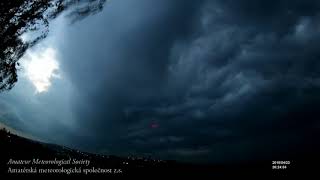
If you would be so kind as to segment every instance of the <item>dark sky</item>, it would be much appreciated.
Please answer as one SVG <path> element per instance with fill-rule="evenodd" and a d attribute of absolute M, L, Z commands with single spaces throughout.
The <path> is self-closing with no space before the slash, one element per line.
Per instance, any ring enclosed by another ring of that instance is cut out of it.
<path fill-rule="evenodd" d="M 71 25 L 63 15 L 51 25 L 51 31 L 48 38 L 30 51 L 22 61 L 31 62 L 35 56 L 48 57 L 42 54 L 47 49 L 53 50 L 55 54 L 54 59 L 59 65 L 47 79 L 50 84 L 44 92 L 35 92 L 34 80 L 23 69 L 18 83 L 12 91 L 0 95 L 0 120 L 19 130 L 29 133 L 43 140 L 98 153 L 122 155 L 140 155 L 199 162 L 224 162 L 263 159 L 292 156 L 311 151 L 313 147 L 318 145 L 320 123 L 319 119 L 320 93 L 320 0 L 261 0 L 257 1 L 245 0 L 134 0 L 108 1 L 102 12 Z"/>

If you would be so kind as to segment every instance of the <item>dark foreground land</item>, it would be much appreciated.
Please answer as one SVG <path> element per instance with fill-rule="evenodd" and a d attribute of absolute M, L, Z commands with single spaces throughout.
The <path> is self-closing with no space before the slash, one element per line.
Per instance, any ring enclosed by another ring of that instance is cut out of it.
<path fill-rule="evenodd" d="M 275 167 L 279 169 L 272 169 L 272 161 L 249 162 L 247 163 L 227 165 L 200 165 L 181 163 L 174 161 L 153 160 L 149 158 L 127 157 L 106 156 L 83 152 L 65 147 L 56 145 L 38 142 L 12 134 L 3 129 L 0 132 L 0 146 L 1 150 L 0 157 L 0 175 L 51 175 L 101 175 L 106 176 L 110 175 L 114 176 L 131 175 L 149 175 L 157 177 L 163 175 L 201 175 L 218 176 L 223 175 L 232 176 L 245 175 L 243 174 L 251 175 L 253 174 L 261 176 L 272 174 L 284 175 L 294 173 L 308 173 L 319 172 L 320 168 L 319 158 L 309 155 L 305 158 L 301 158 L 293 161 L 283 169 L 284 165 Z M 15 164 L 11 162 L 13 160 L 29 160 L 29 163 L 19 161 L 24 164 Z M 60 160 L 64 160 L 60 166 L 57 162 Z M 85 163 L 90 161 L 89 166 Z M 74 164 L 74 160 L 79 164 Z"/>

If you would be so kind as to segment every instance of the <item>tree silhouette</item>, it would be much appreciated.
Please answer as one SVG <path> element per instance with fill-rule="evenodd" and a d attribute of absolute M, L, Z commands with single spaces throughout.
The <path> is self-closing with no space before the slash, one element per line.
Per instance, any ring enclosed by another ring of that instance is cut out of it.
<path fill-rule="evenodd" d="M 66 12 L 72 23 L 82 19 L 88 16 L 99 12 L 102 10 L 106 0 L 1 0 L 0 3 L 0 92 L 11 89 L 17 81 L 17 68 L 19 65 L 18 61 L 23 56 L 27 49 L 33 46 L 48 35 L 49 29 L 49 22 L 63 12 Z M 29 31 L 37 32 L 38 36 L 31 40 L 25 42 L 21 39 L 21 35 Z"/>

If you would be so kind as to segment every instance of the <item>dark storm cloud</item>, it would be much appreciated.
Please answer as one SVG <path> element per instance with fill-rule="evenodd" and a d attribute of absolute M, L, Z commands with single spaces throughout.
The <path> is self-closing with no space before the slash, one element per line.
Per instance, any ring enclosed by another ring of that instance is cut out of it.
<path fill-rule="evenodd" d="M 70 76 L 75 85 L 80 89 L 79 95 L 80 99 L 76 103 L 75 111 L 81 116 L 80 125 L 87 128 L 90 134 L 94 128 L 99 138 L 118 141 L 115 137 L 127 131 L 127 121 L 125 117 L 125 106 L 137 103 L 147 103 L 147 101 L 152 100 L 165 84 L 167 77 L 167 66 L 169 62 L 168 58 L 171 46 L 176 39 L 181 39 L 190 33 L 192 26 L 192 17 L 199 7 L 201 2 L 187 2 L 179 1 L 175 2 L 165 1 L 154 2 L 144 1 L 132 2 L 126 1 L 110 3 L 104 14 L 98 19 L 86 22 L 85 27 L 80 30 L 81 35 L 77 34 L 70 37 L 69 44 L 64 45 L 65 51 L 78 52 L 64 57 L 67 68 L 73 68 L 64 70 L 70 72 Z M 110 137 L 104 137 L 107 131 Z M 71 47 L 75 47 L 75 50 L 67 49 Z M 91 33 L 89 38 L 86 34 Z M 92 27 L 101 27 L 97 28 L 92 29 Z"/>
<path fill-rule="evenodd" d="M 319 1 L 300 1 L 285 0 L 275 1 L 251 1 L 247 0 L 231 1 L 168 1 L 127 0 L 129 1 L 110 1 L 104 12 L 75 25 L 66 32 L 67 36 L 61 43 L 63 58 L 62 67 L 78 91 L 73 97 L 74 112 L 81 137 L 70 140 L 75 146 L 99 152 L 118 154 L 149 154 L 166 158 L 177 158 L 186 160 L 213 161 L 244 160 L 257 157 L 266 158 L 275 150 L 274 156 L 281 154 L 299 145 L 309 145 L 315 143 L 308 140 L 310 136 L 318 135 L 319 123 L 316 116 L 320 101 L 319 57 L 320 53 Z M 298 153 L 303 149 L 296 148 L 291 153 Z"/>

